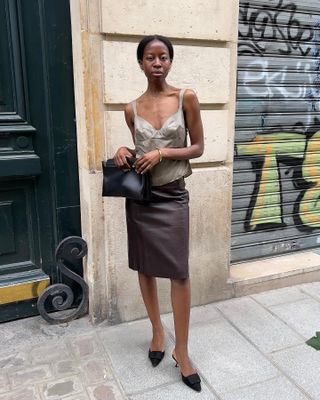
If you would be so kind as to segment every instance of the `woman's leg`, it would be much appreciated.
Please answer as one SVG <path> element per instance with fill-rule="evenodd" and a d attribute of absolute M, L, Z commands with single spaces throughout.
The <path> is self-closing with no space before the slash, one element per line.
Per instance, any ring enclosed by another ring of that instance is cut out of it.
<path fill-rule="evenodd" d="M 175 357 L 179 363 L 181 372 L 185 377 L 196 372 L 189 359 L 188 352 L 188 344 L 189 322 L 191 297 L 190 282 L 189 278 L 187 279 L 171 279 L 171 297 L 173 312 L 176 342 L 174 352 Z"/>
<path fill-rule="evenodd" d="M 152 341 L 150 347 L 150 351 L 164 351 L 165 344 L 164 331 L 160 317 L 160 313 L 158 299 L 157 289 L 156 278 L 147 276 L 138 272 L 140 288 L 144 303 L 150 320 L 152 325 L 153 335 Z"/>

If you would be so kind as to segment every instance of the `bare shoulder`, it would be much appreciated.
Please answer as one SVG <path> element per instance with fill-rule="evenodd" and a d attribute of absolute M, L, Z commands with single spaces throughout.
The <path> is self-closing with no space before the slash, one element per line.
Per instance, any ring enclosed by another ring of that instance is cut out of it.
<path fill-rule="evenodd" d="M 186 89 L 184 93 L 183 100 L 183 102 L 184 108 L 189 109 L 187 108 L 199 107 L 199 103 L 198 98 L 194 90 L 190 89 Z"/>
<path fill-rule="evenodd" d="M 131 116 L 129 117 L 133 116 L 134 113 L 133 110 L 132 102 L 128 103 L 127 103 L 124 108 L 124 112 L 126 116 Z"/>
<path fill-rule="evenodd" d="M 194 90 L 192 89 L 185 89 L 184 96 L 184 100 L 189 101 L 193 101 L 198 100 L 197 96 Z"/>
<path fill-rule="evenodd" d="M 132 106 L 132 105 L 133 104 L 129 103 L 125 105 L 124 110 L 125 114 L 128 114 L 133 113 Z"/>
<path fill-rule="evenodd" d="M 125 118 L 128 124 L 132 124 L 134 119 L 134 115 L 131 102 L 125 105 L 124 110 Z"/>

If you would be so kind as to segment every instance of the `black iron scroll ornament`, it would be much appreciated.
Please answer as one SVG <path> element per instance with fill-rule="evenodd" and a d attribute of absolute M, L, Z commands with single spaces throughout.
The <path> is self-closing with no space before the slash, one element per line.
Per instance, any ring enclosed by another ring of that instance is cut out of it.
<path fill-rule="evenodd" d="M 68 285 L 61 283 L 54 284 L 46 288 L 39 297 L 37 303 L 38 310 L 40 314 L 48 323 L 53 324 L 65 323 L 80 317 L 87 312 L 88 300 L 88 285 L 79 275 L 68 268 L 67 265 L 73 265 L 75 260 L 83 258 L 87 253 L 87 244 L 83 238 L 76 236 L 71 236 L 62 240 L 57 247 L 55 253 L 55 257 L 58 268 L 62 274 L 69 278 L 80 286 L 82 290 L 82 298 L 78 307 L 68 311 L 67 315 L 58 313 L 53 313 L 50 315 L 46 309 L 46 307 L 50 309 L 50 311 L 62 311 L 66 310 L 72 306 L 74 299 L 74 294 L 72 289 Z"/>

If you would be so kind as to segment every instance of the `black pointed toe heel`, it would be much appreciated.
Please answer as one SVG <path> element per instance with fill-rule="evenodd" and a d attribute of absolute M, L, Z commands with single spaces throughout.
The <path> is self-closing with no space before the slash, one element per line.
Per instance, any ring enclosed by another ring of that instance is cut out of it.
<path fill-rule="evenodd" d="M 196 373 L 186 376 L 184 376 L 181 372 L 182 381 L 189 387 L 194 390 L 198 392 L 201 392 L 201 381 L 200 376 Z M 178 367 L 178 362 L 172 353 L 172 357 L 176 364 L 175 367 Z"/>
<path fill-rule="evenodd" d="M 182 380 L 188 387 L 198 392 L 201 392 L 201 381 L 200 377 L 197 373 L 184 377 L 181 372 Z"/>
<path fill-rule="evenodd" d="M 162 351 L 151 351 L 149 348 L 149 358 L 154 368 L 155 367 L 161 362 L 164 357 L 165 353 L 165 351 L 161 352 Z"/>

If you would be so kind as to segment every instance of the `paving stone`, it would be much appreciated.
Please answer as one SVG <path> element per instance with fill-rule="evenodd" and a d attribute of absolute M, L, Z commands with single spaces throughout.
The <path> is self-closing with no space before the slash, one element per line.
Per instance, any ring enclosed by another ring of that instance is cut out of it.
<path fill-rule="evenodd" d="M 81 369 L 83 373 L 82 374 L 84 377 L 87 384 L 93 384 L 113 379 L 113 375 L 110 367 L 104 359 L 93 359 L 91 360 L 87 360 L 81 363 Z"/>
<path fill-rule="evenodd" d="M 67 348 L 63 340 L 59 340 L 54 343 L 47 345 L 36 346 L 31 349 L 29 355 L 32 363 L 35 364 L 49 363 L 64 360 L 70 359 L 70 353 Z"/>
<path fill-rule="evenodd" d="M 31 387 L 27 387 L 22 389 L 11 391 L 5 394 L 0 395 L 0 400 L 40 400 L 40 398 L 36 390 L 36 388 Z"/>
<path fill-rule="evenodd" d="M 127 400 L 122 388 L 132 400 L 182 399 L 187 400 L 193 398 L 218 400 L 293 400 L 320 399 L 319 375 L 320 365 L 319 353 L 305 344 L 298 344 L 314 335 L 315 331 L 320 330 L 320 284 L 316 282 L 250 296 L 246 298 L 228 300 L 192 309 L 190 323 L 190 358 L 201 375 L 203 391 L 199 394 L 186 387 L 181 381 L 179 368 L 175 368 L 171 355 L 173 344 L 169 334 L 167 338 L 166 356 L 158 368 L 153 368 L 148 358 L 148 350 L 151 338 L 151 326 L 148 320 L 127 323 L 113 327 L 108 326 L 85 328 L 80 325 L 72 329 L 72 336 L 65 337 L 65 326 L 56 331 L 45 330 L 44 323 L 29 324 L 30 319 L 19 321 L 19 334 L 8 338 L 12 345 L 7 347 L 5 338 L 17 326 L 16 321 L 0 325 L 1 347 L 0 370 L 0 400 Z M 162 316 L 168 332 L 174 333 L 172 314 Z M 264 352 L 270 352 L 277 368 L 253 346 L 249 343 L 249 339 Z M 282 374 L 282 369 L 295 382 L 297 387 Z M 9 391 L 11 381 L 16 385 L 26 385 L 23 389 L 16 386 Z M 236 329 L 228 322 L 227 317 L 238 328 Z M 282 344 L 294 347 L 282 349 Z M 218 392 L 217 398 L 211 390 Z M 304 389 L 310 396 L 303 394 Z"/>
<path fill-rule="evenodd" d="M 306 293 L 320 301 L 320 282 L 314 282 L 310 283 L 301 285 L 300 286 L 301 291 Z"/>
<path fill-rule="evenodd" d="M 305 344 L 295 347 L 277 352 L 272 354 L 272 358 L 279 367 L 285 371 L 288 376 L 303 389 L 314 399 L 320 399 L 320 388 L 319 381 L 320 361 L 319 352 Z"/>
<path fill-rule="evenodd" d="M 72 360 L 64 360 L 59 362 L 58 362 L 53 365 L 54 375 L 58 377 L 61 376 L 75 375 L 81 372 L 80 371 L 79 365 L 76 361 Z"/>
<path fill-rule="evenodd" d="M 107 382 L 109 383 L 105 383 L 93 386 L 88 387 L 88 391 L 90 395 L 90 399 L 93 400 L 124 400 L 128 398 L 121 392 L 119 388 L 115 382 Z"/>
<path fill-rule="evenodd" d="M 279 289 L 273 290 L 268 291 L 252 295 L 250 296 L 260 303 L 268 307 L 269 306 L 296 301 L 308 298 L 310 297 L 301 291 L 299 286 L 294 286 L 292 287 L 287 287 Z"/>
<path fill-rule="evenodd" d="M 39 382 L 40 382 L 44 380 L 52 378 L 52 374 L 49 366 L 47 365 L 36 366 L 38 367 L 27 368 L 14 372 L 10 372 L 9 374 L 9 378 L 13 386 L 25 385 L 30 383 Z"/>
<path fill-rule="evenodd" d="M 145 320 L 136 322 L 123 324 L 100 331 L 99 335 L 106 351 L 109 355 L 114 370 L 120 380 L 123 387 L 126 393 L 131 393 L 139 391 L 172 382 L 179 379 L 175 370 L 170 354 L 174 344 L 167 337 L 166 352 L 165 357 L 157 368 L 153 368 L 148 357 L 148 352 L 151 336 L 151 332 L 150 323 Z"/>
<path fill-rule="evenodd" d="M 28 360 L 27 359 L 27 355 L 23 352 L 19 352 L 14 354 L 6 356 L 7 357 L 0 358 L 0 371 L 21 368 L 29 364 Z"/>
<path fill-rule="evenodd" d="M 93 333 L 89 335 L 83 335 L 76 337 L 75 337 L 68 339 L 68 341 L 72 350 L 74 355 L 82 359 L 86 357 L 91 357 L 95 355 L 99 355 L 101 358 L 101 351 L 103 350 L 97 340 L 97 336 Z"/>
<path fill-rule="evenodd" d="M 222 320 L 223 318 L 212 303 L 208 305 L 195 307 L 191 307 L 190 318 L 190 327 L 196 324 L 206 323 L 210 321 L 218 320 Z M 173 314 L 169 313 L 161 316 L 161 318 L 166 327 L 170 330 L 173 335 L 174 333 L 174 327 Z"/>
<path fill-rule="evenodd" d="M 258 383 L 241 389 L 236 390 L 235 392 L 223 394 L 221 396 L 222 400 L 279 400 L 306 400 L 310 399 L 303 394 L 302 394 L 300 390 L 284 377 L 279 377 L 267 381 Z"/>
<path fill-rule="evenodd" d="M 189 388 L 181 381 L 173 384 L 140 394 L 130 396 L 129 400 L 166 400 L 195 400 L 193 399 L 202 400 L 214 400 L 218 398 L 210 391 L 206 385 L 202 381 L 202 391 L 199 393 L 194 392 L 193 390 Z"/>
<path fill-rule="evenodd" d="M 278 375 L 278 371 L 272 364 L 226 321 L 215 321 L 210 323 L 195 326 L 190 328 L 190 342 L 189 346 L 191 358 L 195 365 L 209 384 L 219 393 L 234 390 Z"/>
<path fill-rule="evenodd" d="M 44 345 L 48 343 L 48 340 L 56 339 L 58 340 L 75 334 L 78 335 L 80 331 L 82 334 L 88 331 L 92 331 L 93 327 L 88 316 L 83 317 L 65 324 L 51 325 L 46 322 L 42 317 L 38 316 L 37 317 L 27 318 L 0 324 L 0 346 L 2 353 L 8 354 L 15 353 L 18 349 L 22 351 L 33 346 Z"/>
<path fill-rule="evenodd" d="M 283 322 L 275 317 L 252 299 L 248 297 L 243 297 L 219 303 L 217 306 L 228 319 L 248 338 L 264 352 L 270 352 L 301 343 L 304 340 L 299 336 Z"/>
<path fill-rule="evenodd" d="M 44 384 L 42 384 L 41 389 L 42 396 L 47 400 L 59 400 L 66 397 L 79 393 L 83 392 L 83 387 L 78 377 L 74 376 L 75 377 L 70 377 L 57 380 L 48 382 Z"/>
<path fill-rule="evenodd" d="M 295 302 L 274 306 L 270 306 L 269 309 L 278 316 L 291 327 L 297 332 L 305 338 L 308 339 L 314 335 L 316 331 L 318 331 L 320 327 L 319 323 L 320 319 L 320 303 L 313 299 L 306 299 Z"/>
<path fill-rule="evenodd" d="M 9 381 L 6 375 L 4 374 L 0 374 L 0 393 L 1 393 L 5 392 L 9 390 Z"/>

